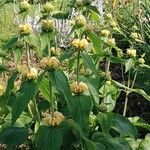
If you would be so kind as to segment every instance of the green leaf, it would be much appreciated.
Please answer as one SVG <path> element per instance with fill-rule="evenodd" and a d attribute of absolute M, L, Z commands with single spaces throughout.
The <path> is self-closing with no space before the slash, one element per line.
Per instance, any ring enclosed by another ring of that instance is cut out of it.
<path fill-rule="evenodd" d="M 63 137 L 61 132 L 58 128 L 54 128 L 46 126 L 41 126 L 37 132 L 36 135 L 35 141 L 36 149 L 39 150 L 59 150 L 62 143 L 62 141 Z"/>
<path fill-rule="evenodd" d="M 89 116 L 92 106 L 92 101 L 90 96 L 84 95 L 75 95 L 73 98 L 73 100 L 71 104 L 71 109 L 73 118 L 82 128 L 84 132 L 87 132 L 89 128 Z"/>
<path fill-rule="evenodd" d="M 109 135 L 109 131 L 111 127 L 112 121 L 112 114 L 110 113 L 100 113 L 98 116 L 98 120 L 101 126 L 103 132 L 106 137 L 110 136 Z"/>
<path fill-rule="evenodd" d="M 86 67 L 90 68 L 91 70 L 97 74 L 98 72 L 93 61 L 89 55 L 87 54 L 89 53 L 83 52 L 82 51 L 81 56 L 82 57 L 84 64 L 85 62 Z"/>
<path fill-rule="evenodd" d="M 150 95 L 147 94 L 144 90 L 140 89 L 132 89 L 132 91 L 137 93 L 138 94 L 142 95 L 143 97 L 149 101 L 150 101 Z"/>
<path fill-rule="evenodd" d="M 73 98 L 72 95 L 68 81 L 68 79 L 62 70 L 57 70 L 53 72 L 49 72 L 49 78 L 51 82 L 53 85 L 54 87 L 55 85 L 56 89 L 58 89 L 64 96 L 68 105 L 69 111 L 70 109 L 70 102 L 72 99 Z"/>
<path fill-rule="evenodd" d="M 11 92 L 14 88 L 14 83 L 17 77 L 18 73 L 16 72 L 14 72 L 9 79 L 8 78 L 6 90 L 4 96 L 4 102 L 5 104 L 10 100 Z"/>
<path fill-rule="evenodd" d="M 53 32 L 49 33 L 45 33 L 40 36 L 41 46 L 41 51 L 42 51 L 47 47 L 50 42 L 54 37 L 55 33 Z"/>
<path fill-rule="evenodd" d="M 132 67 L 133 69 L 133 67 L 135 64 L 134 59 L 131 58 L 125 61 L 125 73 L 128 72 Z"/>
<path fill-rule="evenodd" d="M 48 102 L 50 100 L 50 96 L 49 92 L 50 94 L 49 82 L 45 77 L 41 82 L 39 88 L 39 89 L 41 93 L 45 100 L 46 99 Z"/>
<path fill-rule="evenodd" d="M 109 138 L 107 139 L 106 139 L 102 142 L 105 146 L 106 144 L 107 149 L 110 150 L 132 150 L 130 146 L 124 139 L 120 138 Z"/>
<path fill-rule="evenodd" d="M 20 62 L 21 58 L 23 54 L 23 52 L 21 48 L 16 48 L 18 49 L 13 50 L 14 56 L 14 61 L 17 66 Z"/>
<path fill-rule="evenodd" d="M 128 136 L 132 137 L 137 138 L 138 135 L 137 130 L 133 124 L 126 118 L 121 115 L 114 113 L 113 112 L 112 121 L 112 128 L 119 132 L 122 137 Z"/>
<path fill-rule="evenodd" d="M 33 34 L 29 34 L 31 35 L 24 37 L 24 39 L 27 43 L 36 47 L 37 49 L 38 50 L 42 50 L 40 49 L 41 47 L 41 41 L 38 35 Z"/>
<path fill-rule="evenodd" d="M 69 58 L 73 55 L 74 51 L 73 49 L 70 49 L 64 53 L 60 59 L 62 61 L 64 61 L 66 59 L 71 59 Z"/>
<path fill-rule="evenodd" d="M 35 92 L 36 83 L 33 81 L 26 81 L 19 90 L 16 94 L 16 98 L 13 104 L 12 111 L 12 124 L 16 123 L 15 122 L 23 111 L 26 109 L 29 102 L 33 97 Z"/>
<path fill-rule="evenodd" d="M 102 56 L 103 52 L 103 44 L 100 38 L 100 36 L 99 38 L 96 34 L 92 33 L 89 33 L 88 36 L 91 40 L 93 44 L 93 46 L 97 54 L 101 54 Z"/>
<path fill-rule="evenodd" d="M 138 149 L 136 150 L 149 150 L 150 146 L 150 134 L 147 134 L 144 140 L 142 140 Z"/>
<path fill-rule="evenodd" d="M 0 143 L 8 145 L 13 145 L 11 146 L 19 145 L 25 142 L 28 136 L 28 130 L 26 128 L 10 127 L 8 128 L 7 128 L 1 131 L 0 134 Z"/>
<path fill-rule="evenodd" d="M 136 138 L 137 136 L 137 131 L 134 125 L 126 118 L 118 114 L 114 113 L 107 113 L 103 114 L 100 114 L 98 117 L 99 122 L 105 135 L 108 135 L 108 133 L 110 130 L 110 129 L 114 130 L 114 131 L 119 133 L 121 137 L 125 137 L 128 136 Z M 105 127 L 106 125 L 106 129 Z"/>
<path fill-rule="evenodd" d="M 16 45 L 17 42 L 19 37 L 13 37 L 13 39 L 12 37 L 4 47 L 5 49 L 9 49 L 13 47 L 15 43 Z"/>

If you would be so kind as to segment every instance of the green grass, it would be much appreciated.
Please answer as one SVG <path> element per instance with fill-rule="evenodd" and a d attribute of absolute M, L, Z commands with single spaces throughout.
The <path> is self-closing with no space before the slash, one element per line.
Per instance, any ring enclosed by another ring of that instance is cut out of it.
<path fill-rule="evenodd" d="M 12 4 L 8 4 L 4 6 L 0 9 L 0 48 L 1 50 L 4 44 L 5 46 L 5 44 L 15 33 L 16 27 L 15 29 L 14 20 L 13 6 Z"/>

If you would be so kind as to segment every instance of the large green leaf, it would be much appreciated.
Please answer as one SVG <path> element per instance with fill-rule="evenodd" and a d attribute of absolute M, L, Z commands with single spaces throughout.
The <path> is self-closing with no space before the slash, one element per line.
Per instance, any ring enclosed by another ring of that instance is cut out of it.
<path fill-rule="evenodd" d="M 62 141 L 63 137 L 61 132 L 58 128 L 54 128 L 46 126 L 41 126 L 37 132 L 36 135 L 35 141 L 36 149 L 39 150 L 59 150 L 62 143 Z"/>
<path fill-rule="evenodd" d="M 92 33 L 89 33 L 88 36 L 91 40 L 93 44 L 93 46 L 97 54 L 101 54 L 102 56 L 103 52 L 103 44 L 100 38 L 100 36 L 99 38 L 96 34 Z"/>
<path fill-rule="evenodd" d="M 30 100 L 33 98 L 35 90 L 36 84 L 34 81 L 26 81 L 19 90 L 16 94 L 16 98 L 13 104 L 12 111 L 12 123 L 13 123 L 17 120 L 20 115 L 26 108 Z"/>
<path fill-rule="evenodd" d="M 4 99 L 5 105 L 9 100 L 11 95 L 11 91 L 12 91 L 14 87 L 14 83 L 17 77 L 18 73 L 16 72 L 14 72 L 9 79 L 8 78 L 6 90 L 4 95 Z"/>
<path fill-rule="evenodd" d="M 19 145 L 25 142 L 28 136 L 28 130 L 26 128 L 10 127 L 8 128 L 7 128 L 1 131 L 0 134 L 0 143 L 5 144 L 11 146 L 9 145 L 16 146 L 14 145 Z"/>
<path fill-rule="evenodd" d="M 135 59 L 131 58 L 125 61 L 125 73 L 128 72 L 132 67 L 133 69 L 133 67 L 135 64 L 134 60 Z"/>
<path fill-rule="evenodd" d="M 41 82 L 39 88 L 39 90 L 44 98 L 45 99 L 48 101 L 50 100 L 50 93 L 49 95 L 50 91 L 49 82 L 45 77 Z"/>
<path fill-rule="evenodd" d="M 41 34 L 40 38 L 41 44 L 41 51 L 43 51 L 48 45 L 53 38 L 54 40 L 54 37 L 55 33 L 53 32 L 49 33 L 47 33 Z"/>
<path fill-rule="evenodd" d="M 150 134 L 147 134 L 144 140 L 142 140 L 138 149 L 136 150 L 149 150 L 150 148 Z"/>
<path fill-rule="evenodd" d="M 53 85 L 57 89 L 62 93 L 65 98 L 68 105 L 69 111 L 70 109 L 70 102 L 72 98 L 72 96 L 70 88 L 68 81 L 68 79 L 65 74 L 64 74 L 62 70 L 57 70 L 53 72 L 49 72 L 49 77 L 50 81 Z"/>
<path fill-rule="evenodd" d="M 116 131 L 114 132 L 118 132 L 119 133 L 121 137 L 125 137 L 127 136 L 137 138 L 137 131 L 134 125 L 126 118 L 118 114 L 114 113 L 107 113 L 103 114 L 100 114 L 98 117 L 98 119 L 104 133 L 108 135 L 108 132 L 111 130 L 109 129 Z M 106 125 L 106 129 L 104 128 Z"/>
<path fill-rule="evenodd" d="M 108 150 L 132 150 L 130 146 L 124 139 L 120 138 L 110 138 L 102 140 L 103 142 L 102 143 L 106 146 Z"/>
<path fill-rule="evenodd" d="M 122 137 L 128 136 L 132 137 L 137 138 L 138 134 L 137 136 L 137 130 L 133 124 L 126 118 L 121 115 L 114 113 L 113 112 L 112 121 L 112 128 L 119 132 Z"/>
<path fill-rule="evenodd" d="M 132 91 L 137 93 L 141 95 L 146 99 L 149 101 L 150 101 L 150 95 L 147 94 L 144 90 L 140 89 L 132 89 Z"/>
<path fill-rule="evenodd" d="M 11 38 L 5 46 L 4 48 L 7 49 L 13 48 L 11 47 L 14 46 L 14 44 L 16 44 L 18 40 L 19 37 L 14 37 L 12 38 Z"/>
<path fill-rule="evenodd" d="M 106 137 L 109 136 L 109 131 L 111 127 L 112 121 L 112 113 L 101 113 L 100 115 L 99 113 L 98 120 L 101 126 L 102 130 L 102 131 Z"/>
<path fill-rule="evenodd" d="M 16 98 L 13 104 L 12 111 L 12 123 L 13 125 L 23 111 L 26 109 L 29 102 L 31 100 L 35 97 L 37 92 L 38 92 L 38 88 L 45 72 L 43 72 L 37 79 L 37 81 L 32 80 L 26 81 L 22 84 L 21 88 L 18 90 L 15 96 L 17 96 L 14 98 Z"/>
<path fill-rule="evenodd" d="M 86 67 L 90 68 L 93 72 L 97 73 L 98 72 L 93 61 L 89 55 L 87 54 L 89 53 L 83 52 L 82 51 L 81 56 Z"/>
<path fill-rule="evenodd" d="M 90 96 L 84 95 L 75 95 L 73 98 L 73 100 L 71 104 L 71 109 L 73 118 L 82 128 L 84 132 L 88 131 L 89 127 L 89 116 L 92 106 L 92 101 Z"/>

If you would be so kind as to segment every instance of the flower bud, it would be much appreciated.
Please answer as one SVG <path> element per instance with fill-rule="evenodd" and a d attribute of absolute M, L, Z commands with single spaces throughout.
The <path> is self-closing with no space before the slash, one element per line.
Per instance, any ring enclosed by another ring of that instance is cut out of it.
<path fill-rule="evenodd" d="M 19 8 L 21 11 L 28 11 L 30 8 L 30 4 L 26 1 L 24 1 L 20 3 Z"/>
<path fill-rule="evenodd" d="M 144 58 L 139 58 L 138 61 L 139 63 L 144 64 L 145 62 Z"/>
<path fill-rule="evenodd" d="M 80 74 L 86 76 L 90 76 L 92 73 L 93 72 L 89 69 L 87 68 L 83 68 L 80 70 Z"/>
<path fill-rule="evenodd" d="M 55 24 L 54 20 L 46 19 L 47 20 L 42 20 L 42 30 L 48 32 L 50 32 L 54 30 L 55 28 Z"/>
<path fill-rule="evenodd" d="M 74 39 L 72 42 L 72 46 L 76 48 L 80 47 L 79 46 L 79 44 L 80 40 L 78 39 Z"/>
<path fill-rule="evenodd" d="M 105 15 L 105 18 L 108 20 L 112 20 L 113 18 L 111 14 L 109 13 Z"/>
<path fill-rule="evenodd" d="M 70 87 L 71 87 L 71 89 L 72 93 L 77 94 L 82 94 L 88 90 L 88 88 L 86 84 L 82 82 L 78 83 L 77 82 L 73 82 Z"/>
<path fill-rule="evenodd" d="M 108 45 L 113 46 L 117 45 L 116 44 L 115 39 L 114 38 L 110 38 L 109 40 L 108 38 Z"/>
<path fill-rule="evenodd" d="M 57 111 L 53 112 L 47 113 L 49 112 L 44 113 L 43 121 L 47 124 L 51 126 L 58 126 L 63 122 L 65 118 L 63 114 Z"/>
<path fill-rule="evenodd" d="M 128 51 L 126 52 L 127 56 L 132 57 L 136 57 L 136 52 L 137 54 L 136 49 L 130 49 L 132 48 L 126 50 Z"/>
<path fill-rule="evenodd" d="M 110 35 L 110 31 L 106 29 L 102 30 L 101 29 L 100 33 L 102 36 L 107 37 Z"/>
<path fill-rule="evenodd" d="M 47 2 L 43 7 L 42 13 L 49 13 L 55 10 L 55 8 L 52 4 Z"/>
<path fill-rule="evenodd" d="M 60 63 L 58 59 L 55 57 L 44 57 L 41 61 L 40 63 L 42 68 L 47 69 L 54 70 L 58 68 Z"/>
<path fill-rule="evenodd" d="M 32 26 L 31 24 L 20 24 L 18 27 L 19 33 L 22 35 L 28 35 L 33 31 Z"/>
<path fill-rule="evenodd" d="M 81 41 L 80 39 L 79 45 L 78 45 L 80 50 L 82 50 L 86 49 L 89 45 L 88 41 L 86 39 L 82 39 Z"/>
<path fill-rule="evenodd" d="M 112 84 L 111 81 L 107 80 L 109 81 L 106 81 L 106 84 L 109 86 Z"/>
<path fill-rule="evenodd" d="M 33 80 L 37 78 L 38 74 L 38 73 L 37 69 L 33 68 L 28 69 L 30 70 L 25 70 L 22 72 L 22 76 L 24 79 Z"/>
<path fill-rule="evenodd" d="M 139 37 L 138 33 L 134 32 L 132 32 L 130 36 L 130 37 L 134 39 L 138 39 Z"/>
<path fill-rule="evenodd" d="M 86 18 L 82 15 L 80 15 L 75 18 L 75 23 L 78 27 L 82 27 L 86 25 Z"/>
<path fill-rule="evenodd" d="M 76 5 L 79 7 L 83 5 L 82 0 L 76 0 Z"/>

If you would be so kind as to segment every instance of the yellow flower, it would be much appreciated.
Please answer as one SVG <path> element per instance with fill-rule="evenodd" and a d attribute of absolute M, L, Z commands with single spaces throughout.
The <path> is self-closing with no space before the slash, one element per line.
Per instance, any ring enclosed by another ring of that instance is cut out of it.
<path fill-rule="evenodd" d="M 108 38 L 108 44 L 111 46 L 115 46 L 116 44 L 115 39 L 114 38 L 110 38 L 109 40 Z"/>
<path fill-rule="evenodd" d="M 117 22 L 116 24 L 115 20 L 113 20 L 109 22 L 110 24 L 110 26 L 115 27 L 117 26 Z"/>
<path fill-rule="evenodd" d="M 30 4 L 26 1 L 24 1 L 20 3 L 19 8 L 21 11 L 26 11 L 30 9 Z"/>
<path fill-rule="evenodd" d="M 112 84 L 111 81 L 107 80 L 109 81 L 106 81 L 106 84 L 110 86 Z"/>
<path fill-rule="evenodd" d="M 30 70 L 24 70 L 22 73 L 22 77 L 26 79 L 33 80 L 37 78 L 38 74 L 38 73 L 37 69 L 33 68 L 28 69 Z"/>
<path fill-rule="evenodd" d="M 55 8 L 52 4 L 47 2 L 43 7 L 42 13 L 47 13 L 51 12 L 55 10 Z"/>
<path fill-rule="evenodd" d="M 90 76 L 92 73 L 93 72 L 89 69 L 87 68 L 83 68 L 80 70 L 80 74 L 86 76 Z"/>
<path fill-rule="evenodd" d="M 134 32 L 132 32 L 130 36 L 132 37 L 130 38 L 136 39 L 140 38 L 139 37 L 138 33 Z"/>
<path fill-rule="evenodd" d="M 100 33 L 102 36 L 107 37 L 110 35 L 110 31 L 106 29 L 102 30 L 101 29 Z"/>
<path fill-rule="evenodd" d="M 82 0 L 76 0 L 76 5 L 79 7 L 83 5 Z"/>
<path fill-rule="evenodd" d="M 32 26 L 31 24 L 21 24 L 18 26 L 19 32 L 21 35 L 27 35 L 31 33 L 33 31 Z"/>
<path fill-rule="evenodd" d="M 111 14 L 109 13 L 105 15 L 105 18 L 108 20 L 112 20 L 113 18 Z"/>
<path fill-rule="evenodd" d="M 52 47 L 50 49 L 51 54 L 57 56 L 61 55 L 60 54 L 60 50 L 62 49 L 58 48 Z"/>
<path fill-rule="evenodd" d="M 63 114 L 57 111 L 53 112 L 47 113 L 49 112 L 44 113 L 43 121 L 47 124 L 51 126 L 56 126 L 60 125 L 61 121 L 62 123 L 65 118 Z"/>
<path fill-rule="evenodd" d="M 86 27 L 86 31 L 88 32 L 92 32 L 94 29 L 94 25 L 92 24 L 87 24 Z"/>
<path fill-rule="evenodd" d="M 145 62 L 144 58 L 139 58 L 138 61 L 139 63 L 144 64 Z"/>
<path fill-rule="evenodd" d="M 127 50 L 126 54 L 131 57 L 136 57 L 136 52 L 137 54 L 136 49 L 130 49 L 132 48 L 128 49 Z"/>
<path fill-rule="evenodd" d="M 72 46 L 75 46 L 73 47 L 78 48 L 79 46 L 79 44 L 80 40 L 78 39 L 74 39 L 72 42 Z"/>
<path fill-rule="evenodd" d="M 40 61 L 40 65 L 43 69 L 44 68 L 47 66 L 48 58 L 47 57 L 42 57 L 44 58 Z"/>
<path fill-rule="evenodd" d="M 75 20 L 75 24 L 80 27 L 82 27 L 86 25 L 86 18 L 82 15 L 80 15 L 76 17 Z"/>
<path fill-rule="evenodd" d="M 54 20 L 46 19 L 47 20 L 42 20 L 42 28 L 43 30 L 48 32 L 49 31 L 53 31 L 55 27 L 55 23 Z"/>
<path fill-rule="evenodd" d="M 41 61 L 40 63 L 42 68 L 46 69 L 44 68 L 46 68 L 51 70 L 56 69 L 58 68 L 60 63 L 58 59 L 55 57 L 44 57 Z"/>
<path fill-rule="evenodd" d="M 86 49 L 89 45 L 88 41 L 85 39 L 81 39 L 83 40 L 80 40 L 78 45 L 80 50 L 82 50 Z"/>
<path fill-rule="evenodd" d="M 88 90 L 88 88 L 86 84 L 82 82 L 78 83 L 76 82 L 74 82 L 70 85 L 72 93 L 77 94 L 82 94 Z"/>

